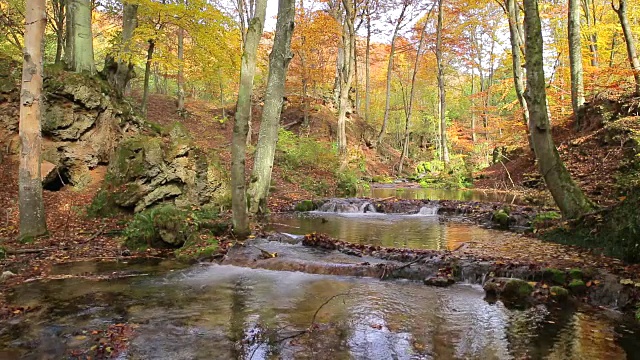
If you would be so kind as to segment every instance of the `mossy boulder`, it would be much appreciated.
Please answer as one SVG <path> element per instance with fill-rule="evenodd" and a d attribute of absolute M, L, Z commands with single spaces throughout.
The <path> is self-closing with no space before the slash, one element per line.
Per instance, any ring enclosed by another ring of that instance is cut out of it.
<path fill-rule="evenodd" d="M 566 282 L 566 273 L 563 271 L 558 269 L 552 268 L 548 268 L 543 271 L 543 279 L 546 281 L 555 285 L 564 285 Z"/>
<path fill-rule="evenodd" d="M 585 275 L 584 274 L 582 270 L 577 268 L 574 268 L 569 270 L 569 277 L 574 280 L 583 280 Z"/>
<path fill-rule="evenodd" d="M 568 286 L 569 290 L 572 294 L 579 295 L 581 295 L 585 293 L 587 289 L 587 287 L 583 280 L 575 279 L 570 282 Z"/>
<path fill-rule="evenodd" d="M 170 130 L 167 136 L 163 137 L 140 134 L 124 139 L 118 146 L 110 163 L 103 188 L 108 192 L 114 205 L 138 212 L 160 203 L 171 203 L 180 208 L 185 208 L 207 204 L 221 204 L 227 200 L 229 189 L 227 174 L 214 156 L 207 154 L 196 146 L 182 124 L 176 123 Z M 105 201 L 96 197 L 96 201 Z"/>
<path fill-rule="evenodd" d="M 318 204 L 315 202 L 311 200 L 303 200 L 296 204 L 294 208 L 294 211 L 301 212 L 306 212 L 316 210 L 318 209 Z"/>
<path fill-rule="evenodd" d="M 523 280 L 517 279 L 510 279 L 505 285 L 501 292 L 500 297 L 506 304 L 514 306 L 522 306 L 527 304 L 534 289 L 532 285 L 527 282 Z"/>
<path fill-rule="evenodd" d="M 510 224 L 510 216 L 508 212 L 503 209 L 498 209 L 500 210 L 497 210 L 493 213 L 492 220 L 499 228 L 504 229 L 508 229 Z"/>
<path fill-rule="evenodd" d="M 550 289 L 550 295 L 551 297 L 562 301 L 567 299 L 569 295 L 569 291 L 563 287 L 559 286 L 552 286 Z"/>

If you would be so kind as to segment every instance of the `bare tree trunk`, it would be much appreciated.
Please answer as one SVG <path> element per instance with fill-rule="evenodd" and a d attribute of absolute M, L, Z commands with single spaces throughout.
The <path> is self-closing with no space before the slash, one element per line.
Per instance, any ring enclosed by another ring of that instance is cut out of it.
<path fill-rule="evenodd" d="M 514 86 L 518 101 L 521 107 L 523 116 L 523 121 L 526 126 L 529 122 L 529 114 L 526 102 L 524 98 L 524 87 L 522 69 L 521 50 L 522 44 L 520 41 L 521 39 L 518 33 L 519 14 L 519 10 L 516 5 L 515 0 L 507 0 L 506 3 L 510 34 L 510 40 L 512 55 L 512 66 Z M 532 149 L 531 139 L 528 135 L 529 147 Z"/>
<path fill-rule="evenodd" d="M 570 65 L 571 85 L 571 96 L 573 112 L 576 122 L 576 126 L 580 125 L 580 120 L 579 115 L 585 101 L 584 92 L 583 76 L 582 55 L 581 39 L 580 10 L 578 0 L 569 0 L 568 21 L 568 30 L 569 52 Z"/>
<path fill-rule="evenodd" d="M 589 42 L 588 46 L 591 53 L 591 66 L 595 67 L 599 66 L 597 38 L 597 33 L 595 31 L 596 22 L 595 5 L 593 0 L 582 0 L 581 3 L 585 14 L 586 22 L 586 26 L 590 33 L 588 36 Z"/>
<path fill-rule="evenodd" d="M 26 4 L 25 20 L 26 24 L 24 36 L 24 49 L 22 79 L 20 110 L 19 135 L 21 143 L 21 152 L 19 170 L 19 205 L 20 237 L 24 239 L 42 235 L 47 233 L 46 220 L 42 195 L 41 165 L 41 150 L 42 144 L 41 125 L 43 96 L 42 92 L 43 82 L 43 63 L 44 35 L 47 21 L 45 0 L 28 0 Z"/>
<path fill-rule="evenodd" d="M 61 63 L 64 44 L 64 34 L 65 12 L 65 0 L 52 0 L 54 19 L 56 38 L 56 47 L 55 64 Z"/>
<path fill-rule="evenodd" d="M 391 41 L 390 55 L 389 56 L 386 80 L 386 88 L 385 107 L 383 121 L 382 126 L 377 139 L 376 143 L 377 145 L 381 144 L 386 131 L 386 129 L 388 122 L 390 110 L 391 90 L 391 82 L 393 70 L 395 47 L 396 40 L 401 26 L 405 16 L 405 13 L 409 3 L 408 1 L 404 1 L 402 9 L 395 26 Z"/>
<path fill-rule="evenodd" d="M 365 122 L 369 124 L 370 116 L 370 53 L 371 31 L 371 22 L 370 5 L 367 1 L 365 12 L 366 19 L 367 37 L 366 35 L 365 69 Z"/>
<path fill-rule="evenodd" d="M 410 94 L 409 96 L 405 122 L 404 138 L 402 144 L 402 151 L 398 169 L 398 176 L 400 176 L 403 170 L 403 164 L 406 157 L 408 157 L 408 151 L 410 136 L 410 122 L 412 114 L 413 105 L 413 101 L 415 94 L 415 85 L 419 66 L 419 62 L 422 51 L 429 16 L 431 15 L 431 11 L 429 11 L 420 34 L 420 39 L 416 53 L 416 57 L 412 73 Z"/>
<path fill-rule="evenodd" d="M 151 68 L 152 61 L 155 44 L 155 40 L 149 38 L 148 43 L 147 60 L 145 66 L 145 73 L 143 87 L 143 94 L 141 110 L 145 117 L 147 113 L 148 100 L 149 90 L 149 84 Z"/>
<path fill-rule="evenodd" d="M 526 51 L 527 91 L 525 95 L 530 115 L 530 121 L 529 125 L 535 153 L 540 171 L 558 207 L 566 218 L 576 218 L 594 209 L 594 205 L 584 194 L 579 187 L 575 184 L 560 158 L 551 135 L 551 127 L 547 112 L 546 87 L 543 65 L 543 46 L 541 26 L 538 10 L 537 0 L 524 0 L 525 24 L 526 42 L 525 40 Z"/>
<path fill-rule="evenodd" d="M 343 67 L 340 72 L 340 93 L 338 111 L 338 123 L 337 138 L 338 148 L 341 159 L 341 167 L 345 167 L 348 160 L 346 130 L 346 115 L 349 105 L 349 93 L 354 74 L 354 66 L 355 34 L 354 22 L 355 18 L 355 3 L 351 0 L 342 0 L 345 10 L 345 16 L 342 33 L 342 39 L 344 55 Z"/>
<path fill-rule="evenodd" d="M 184 91 L 184 29 L 180 28 L 178 30 L 178 76 L 177 83 L 178 87 L 177 94 L 177 111 L 182 114 L 184 111 L 184 104 L 185 100 Z"/>
<path fill-rule="evenodd" d="M 640 97 L 640 62 L 636 50 L 634 37 L 628 20 L 626 0 L 619 0 L 619 5 L 616 9 L 612 2 L 612 8 L 618 15 L 622 28 L 626 44 L 629 61 L 634 74 L 635 84 L 636 82 L 635 91 L 636 95 Z"/>
<path fill-rule="evenodd" d="M 610 54 L 609 63 L 609 68 L 613 68 L 614 64 L 615 55 L 616 39 L 616 35 L 618 35 L 614 32 L 613 31 L 612 37 Z"/>
<path fill-rule="evenodd" d="M 285 81 L 289 63 L 293 56 L 291 52 L 291 39 L 294 27 L 295 7 L 295 0 L 279 0 L 278 13 L 273 47 L 270 55 L 269 72 L 258 141 L 254 159 L 254 165 L 247 194 L 249 201 L 249 212 L 255 214 L 267 214 L 267 202 L 278 135 L 280 118 L 285 90 Z"/>
<path fill-rule="evenodd" d="M 471 70 L 471 109 L 472 107 L 471 116 L 471 129 L 472 141 L 475 145 L 477 139 L 476 136 L 476 128 L 475 107 L 475 100 L 473 97 L 475 93 L 475 87 L 474 70 L 472 65 Z"/>
<path fill-rule="evenodd" d="M 256 60 L 257 48 L 263 31 L 266 14 L 266 0 L 256 0 L 255 13 L 248 26 L 241 64 L 240 84 L 238 95 L 232 141 L 232 155 L 231 174 L 233 225 L 235 235 L 241 239 L 246 238 L 250 233 L 247 205 L 245 177 L 246 143 L 248 131 L 248 126 L 251 110 L 251 100 L 253 89 L 253 82 L 256 69 Z"/>
<path fill-rule="evenodd" d="M 67 47 L 65 55 L 68 68 L 73 71 L 78 72 L 86 71 L 94 75 L 96 71 L 93 54 L 93 37 L 91 27 L 91 14 L 92 12 L 91 1 L 87 0 L 67 0 Z"/>
<path fill-rule="evenodd" d="M 102 72 L 114 89 L 118 98 L 123 97 L 130 79 L 134 77 L 134 64 L 131 62 L 132 56 L 130 48 L 134 30 L 137 26 L 137 15 L 138 5 L 126 2 L 123 5 L 122 53 L 117 63 L 113 56 L 109 55 L 105 58 L 105 66 Z"/>
<path fill-rule="evenodd" d="M 440 140 L 442 159 L 447 166 L 449 163 L 449 157 L 446 132 L 447 131 L 446 120 L 446 97 L 444 73 L 444 66 L 442 56 L 442 38 L 443 16 L 443 0 L 438 0 L 438 11 L 437 30 L 436 49 L 437 75 L 439 94 L 439 105 L 440 127 Z"/>

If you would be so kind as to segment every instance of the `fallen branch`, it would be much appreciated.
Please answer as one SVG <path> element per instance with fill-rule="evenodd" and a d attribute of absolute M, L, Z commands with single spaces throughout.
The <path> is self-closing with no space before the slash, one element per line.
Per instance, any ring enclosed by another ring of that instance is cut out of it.
<path fill-rule="evenodd" d="M 380 278 L 382 280 L 389 276 L 394 272 L 408 267 L 418 262 L 427 258 L 427 256 L 422 256 L 401 266 L 397 267 L 393 266 L 387 267 L 386 265 Z M 390 268 L 389 272 L 387 272 L 388 267 L 389 268 Z"/>
<path fill-rule="evenodd" d="M 503 161 L 500 161 L 501 164 L 504 168 L 512 185 L 513 188 L 515 188 L 515 186 L 514 181 L 513 181 L 509 172 Z"/>
<path fill-rule="evenodd" d="M 57 250 L 59 248 L 53 247 L 48 247 L 50 248 L 30 249 L 15 249 L 17 250 L 11 249 L 6 249 L 5 252 L 6 254 L 13 255 L 22 254 L 39 253 L 47 251 Z"/>
<path fill-rule="evenodd" d="M 91 236 L 85 240 L 85 244 L 87 242 L 89 242 L 95 239 L 103 233 L 107 225 L 108 224 L 105 224 L 100 228 Z"/>
<path fill-rule="evenodd" d="M 304 330 L 300 330 L 293 334 L 278 339 L 277 342 L 283 342 L 290 339 L 312 332 L 314 327 L 316 318 L 318 314 L 322 309 L 325 306 L 329 303 L 334 299 L 341 296 L 346 296 L 350 294 L 349 290 L 348 292 L 336 294 L 330 297 L 319 306 L 312 317 L 312 319 L 308 328 Z M 257 350 L 265 342 L 263 341 L 254 348 L 249 357 L 249 360 L 251 360 Z"/>

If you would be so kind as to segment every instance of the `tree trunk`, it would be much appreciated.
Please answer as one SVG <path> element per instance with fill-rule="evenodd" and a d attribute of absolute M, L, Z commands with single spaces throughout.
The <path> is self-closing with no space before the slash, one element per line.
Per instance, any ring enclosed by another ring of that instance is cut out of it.
<path fill-rule="evenodd" d="M 365 112 L 364 117 L 367 124 L 369 123 L 370 118 L 370 53 L 371 31 L 371 23 L 370 6 L 367 2 L 366 13 L 366 22 L 367 34 L 366 39 L 365 62 Z"/>
<path fill-rule="evenodd" d="M 442 38 L 443 16 L 443 0 L 438 0 L 438 11 L 436 47 L 437 77 L 439 93 L 439 106 L 440 128 L 440 136 L 441 154 L 443 162 L 448 166 L 449 160 L 446 131 L 446 97 L 444 73 L 444 66 L 442 56 Z"/>
<path fill-rule="evenodd" d="M 254 165 L 249 186 L 247 193 L 249 201 L 249 212 L 255 214 L 267 214 L 267 202 L 278 135 L 280 118 L 285 90 L 285 80 L 289 63 L 293 56 L 291 52 L 291 39 L 294 27 L 295 5 L 295 0 L 279 0 L 279 4 L 275 34 L 273 47 L 270 55 L 269 72 L 257 146 L 254 159 Z"/>
<path fill-rule="evenodd" d="M 506 0 L 507 13 L 509 22 L 510 40 L 512 55 L 512 66 L 514 86 L 518 101 L 521 107 L 524 125 L 528 125 L 529 121 L 529 116 L 527 104 L 524 98 L 524 87 L 522 70 L 521 49 L 522 45 L 520 41 L 521 39 L 518 33 L 519 14 L 519 10 L 516 5 L 515 0 Z M 532 149 L 531 139 L 527 135 L 530 149 Z"/>
<path fill-rule="evenodd" d="M 616 38 L 616 34 L 615 31 L 612 35 L 611 48 L 610 53 L 609 64 L 609 68 L 613 68 L 614 64 L 615 56 Z"/>
<path fill-rule="evenodd" d="M 413 101 L 415 94 L 415 85 L 419 66 L 419 62 L 422 51 L 428 21 L 427 17 L 422 29 L 418 46 L 416 53 L 416 57 L 412 73 L 410 94 L 409 96 L 405 122 L 404 138 L 402 144 L 402 151 L 398 169 L 398 176 L 400 176 L 403 170 L 403 164 L 406 157 L 408 157 L 408 151 L 410 135 L 409 129 L 413 106 Z M 431 15 L 430 11 L 427 16 Z"/>
<path fill-rule="evenodd" d="M 582 0 L 581 4 L 585 14 L 586 22 L 586 26 L 590 33 L 588 36 L 589 40 L 589 44 L 588 46 L 591 53 L 591 66 L 595 67 L 599 67 L 598 51 L 597 38 L 597 34 L 595 29 L 596 23 L 595 5 L 593 0 Z"/>
<path fill-rule="evenodd" d="M 530 115 L 530 121 L 529 126 L 535 153 L 540 171 L 558 207 L 566 218 L 576 218 L 594 209 L 594 205 L 583 193 L 579 187 L 575 184 L 560 158 L 551 135 L 551 128 L 547 112 L 546 87 L 543 65 L 543 46 L 541 26 L 538 10 L 537 0 L 524 0 L 525 22 L 525 30 L 526 38 L 525 42 L 526 50 L 527 91 L 525 95 Z"/>
<path fill-rule="evenodd" d="M 47 21 L 45 0 L 28 0 L 26 4 L 23 63 L 20 109 L 19 134 L 21 145 L 21 152 L 19 168 L 19 209 L 20 237 L 24 239 L 45 234 L 47 231 L 42 192 L 41 167 L 40 169 L 42 144 L 41 125 L 43 96 L 42 92 L 43 82 L 43 61 L 44 35 Z"/>
<path fill-rule="evenodd" d="M 53 0 L 52 2 L 53 8 L 56 37 L 56 47 L 55 64 L 61 63 L 64 44 L 64 33 L 65 11 L 65 0 Z"/>
<path fill-rule="evenodd" d="M 92 9 L 90 0 L 67 0 L 67 47 L 65 55 L 67 66 L 71 71 L 80 72 L 86 71 L 94 75 L 96 71 L 93 54 L 93 38 L 91 26 L 91 17 Z"/>
<path fill-rule="evenodd" d="M 571 86 L 571 96 L 573 112 L 576 122 L 576 126 L 580 125 L 579 113 L 585 102 L 584 91 L 582 58 L 580 13 L 579 0 L 569 0 L 568 21 L 568 31 L 569 53 L 570 64 Z"/>
<path fill-rule="evenodd" d="M 474 70 L 472 65 L 471 70 L 471 123 L 471 129 L 472 141 L 475 145 L 477 139 L 476 136 L 476 128 L 475 107 L 475 100 L 473 97 L 475 93 L 475 87 Z"/>
<path fill-rule="evenodd" d="M 399 30 L 402 24 L 407 7 L 409 3 L 405 1 L 403 2 L 403 6 L 392 35 L 390 53 L 388 63 L 387 73 L 386 80 L 386 90 L 385 105 L 383 121 L 382 126 L 377 138 L 376 145 L 381 144 L 386 131 L 386 129 L 388 122 L 390 110 L 391 90 L 391 82 L 393 71 L 394 57 L 395 49 L 395 45 Z"/>
<path fill-rule="evenodd" d="M 232 145 L 231 179 L 232 195 L 233 227 L 236 237 L 244 240 L 250 233 L 247 205 L 245 177 L 246 143 L 248 131 L 248 126 L 251 110 L 251 100 L 253 89 L 253 82 L 256 69 L 256 58 L 258 45 L 262 34 L 266 15 L 266 0 L 256 0 L 255 13 L 248 26 L 241 64 L 240 81 L 233 132 Z"/>
<path fill-rule="evenodd" d="M 628 20 L 626 0 L 619 0 L 619 7 L 616 9 L 612 2 L 612 6 L 619 18 L 625 39 L 628 57 L 633 72 L 636 85 L 635 90 L 636 95 L 640 97 L 640 62 L 636 50 L 634 37 Z"/>
<path fill-rule="evenodd" d="M 130 79 L 134 77 L 134 64 L 131 62 L 132 56 L 130 48 L 134 30 L 137 26 L 137 16 L 138 4 L 123 3 L 123 20 L 122 43 L 122 50 L 118 62 L 113 56 L 109 55 L 105 58 L 105 67 L 102 72 L 110 84 L 114 88 L 118 99 L 123 97 Z"/>
<path fill-rule="evenodd" d="M 149 90 L 149 84 L 153 54 L 155 46 L 155 40 L 149 38 L 148 43 L 147 60 L 145 66 L 145 73 L 143 87 L 143 94 L 141 110 L 145 117 L 147 113 L 148 100 Z"/>
<path fill-rule="evenodd" d="M 337 141 L 339 153 L 341 160 L 341 167 L 345 167 L 348 161 L 347 150 L 346 125 L 346 115 L 349 104 L 349 93 L 354 73 L 355 28 L 354 30 L 355 8 L 355 3 L 351 0 L 342 0 L 345 10 L 345 16 L 342 33 L 342 38 L 344 57 L 343 65 L 340 72 L 340 93 L 338 111 L 338 118 Z"/>
<path fill-rule="evenodd" d="M 178 112 L 182 114 L 184 111 L 185 94 L 184 93 L 184 29 L 180 28 L 178 30 L 178 76 L 177 83 L 178 87 L 177 94 L 177 108 Z"/>

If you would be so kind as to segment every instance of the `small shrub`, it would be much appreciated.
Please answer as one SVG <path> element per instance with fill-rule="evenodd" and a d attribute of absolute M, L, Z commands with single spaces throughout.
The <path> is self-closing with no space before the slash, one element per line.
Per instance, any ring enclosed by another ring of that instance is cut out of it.
<path fill-rule="evenodd" d="M 344 196 L 354 196 L 357 192 L 359 180 L 357 176 L 351 171 L 337 172 L 337 191 L 339 195 Z"/>

